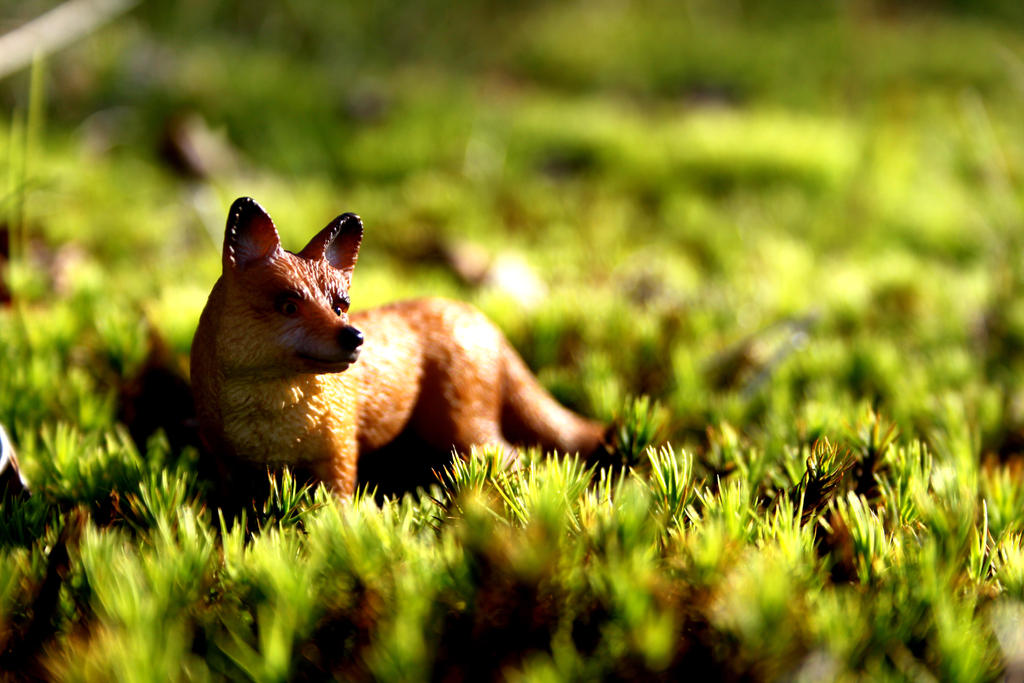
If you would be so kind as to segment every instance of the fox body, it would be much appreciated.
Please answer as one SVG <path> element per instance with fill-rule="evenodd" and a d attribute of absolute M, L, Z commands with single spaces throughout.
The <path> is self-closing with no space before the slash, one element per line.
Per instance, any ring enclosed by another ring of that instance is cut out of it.
<path fill-rule="evenodd" d="M 491 444 L 523 444 L 589 455 L 602 441 L 603 427 L 562 407 L 543 389 L 502 334 L 483 314 L 466 304 L 438 298 L 404 301 L 349 316 L 349 289 L 363 231 L 361 220 L 351 213 L 337 217 L 296 254 L 283 250 L 273 221 L 253 199 L 240 198 L 229 211 L 223 254 L 223 271 L 206 304 L 191 348 L 192 382 L 203 441 L 212 454 L 256 464 L 286 464 L 302 468 L 346 495 L 355 489 L 357 461 L 409 431 L 435 449 L 467 451 L 472 445 Z"/>

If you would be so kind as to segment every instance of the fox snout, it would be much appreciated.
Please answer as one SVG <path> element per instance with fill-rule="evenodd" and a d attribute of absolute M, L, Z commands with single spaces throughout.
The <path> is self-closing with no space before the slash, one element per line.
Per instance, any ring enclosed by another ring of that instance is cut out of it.
<path fill-rule="evenodd" d="M 348 362 L 351 363 L 357 360 L 360 352 L 359 348 L 364 341 L 364 337 L 361 331 L 350 325 L 345 325 L 339 332 L 337 338 L 337 342 L 341 348 L 349 357 Z"/>
<path fill-rule="evenodd" d="M 340 330 L 338 337 L 338 343 L 344 349 L 358 354 L 358 349 L 364 341 L 364 337 L 361 331 L 351 325 L 347 325 Z"/>

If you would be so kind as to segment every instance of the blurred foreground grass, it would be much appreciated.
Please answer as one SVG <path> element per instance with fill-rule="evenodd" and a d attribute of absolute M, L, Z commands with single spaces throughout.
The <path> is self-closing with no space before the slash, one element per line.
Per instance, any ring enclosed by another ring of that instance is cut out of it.
<path fill-rule="evenodd" d="M 676 678 L 681 672 L 764 679 L 892 678 L 989 679 L 1019 671 L 1024 653 L 1024 382 L 1024 194 L 1024 38 L 1012 17 L 923 5 L 908 13 L 854 5 L 775 13 L 740 3 L 469 4 L 457 13 L 435 3 L 325 8 L 187 2 L 139 8 L 43 65 L 40 91 L 19 75 L 0 88 L 3 306 L 0 310 L 0 422 L 10 429 L 35 495 L 0 502 L 0 668 L 73 679 L 312 678 Z M 236 522 L 207 507 L 188 434 L 187 407 L 171 401 L 205 297 L 218 274 L 225 207 L 243 193 L 267 206 L 293 249 L 340 211 L 358 211 L 368 227 L 352 294 L 357 309 L 408 296 L 444 294 L 472 301 L 494 318 L 557 397 L 585 413 L 623 423 L 625 470 L 586 471 L 570 461 L 545 461 L 512 476 L 495 472 L 486 453 L 452 469 L 442 487 L 377 504 L 368 496 L 349 504 L 281 482 L 270 501 Z M 654 448 L 644 451 L 650 424 L 663 425 Z M 27 2 L 23 19 L 46 6 Z"/>

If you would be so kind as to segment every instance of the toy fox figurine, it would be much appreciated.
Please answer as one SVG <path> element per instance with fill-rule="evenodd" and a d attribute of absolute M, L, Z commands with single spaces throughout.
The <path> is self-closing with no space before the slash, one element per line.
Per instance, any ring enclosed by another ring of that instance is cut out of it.
<path fill-rule="evenodd" d="M 438 298 L 403 301 L 349 316 L 349 288 L 363 233 L 361 218 L 348 212 L 333 220 L 296 254 L 282 249 L 276 228 L 267 213 L 251 198 L 240 198 L 230 207 L 223 250 L 223 270 L 202 313 L 191 351 L 191 377 L 202 439 L 212 455 L 260 465 L 287 464 L 307 471 L 345 496 L 354 492 L 358 458 L 369 457 L 406 430 L 436 449 L 467 451 L 472 445 L 491 444 L 525 444 L 587 456 L 601 445 L 604 428 L 560 406 L 540 385 L 500 331 L 483 314 L 466 304 Z"/>

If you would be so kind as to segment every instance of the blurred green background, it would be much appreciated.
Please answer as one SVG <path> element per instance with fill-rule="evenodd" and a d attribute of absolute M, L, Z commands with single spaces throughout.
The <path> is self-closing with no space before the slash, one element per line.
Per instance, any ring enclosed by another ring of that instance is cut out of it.
<path fill-rule="evenodd" d="M 669 407 L 675 438 L 700 446 L 705 425 L 732 421 L 770 449 L 826 431 L 863 400 L 875 404 L 908 430 L 928 422 L 934 396 L 952 391 L 968 403 L 990 452 L 1016 448 L 1024 416 L 1020 377 L 1024 308 L 1019 298 L 1024 70 L 1021 8 L 1015 2 L 606 2 L 583 3 L 141 3 L 38 64 L 34 89 L 28 67 L 0 82 L 0 155 L 7 180 L 3 206 L 14 252 L 3 275 L 34 326 L 64 326 L 65 345 L 96 349 L 113 372 L 80 368 L 101 395 L 142 363 L 148 344 L 141 313 L 178 354 L 186 354 L 195 322 L 217 272 L 225 209 L 238 195 L 254 195 L 275 217 L 286 245 L 295 248 L 342 210 L 361 213 L 368 231 L 352 297 L 357 309 L 404 296 L 443 294 L 472 300 L 494 316 L 556 395 L 583 411 L 610 419 L 629 395 L 650 394 Z M 3 406 L 0 421 L 34 424 L 53 418 L 53 401 L 41 396 L 38 408 Z M 52 7 L 52 2 L 7 4 L 2 23 L 8 30 Z M 79 367 L 73 354 L 58 364 Z"/>

